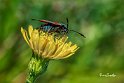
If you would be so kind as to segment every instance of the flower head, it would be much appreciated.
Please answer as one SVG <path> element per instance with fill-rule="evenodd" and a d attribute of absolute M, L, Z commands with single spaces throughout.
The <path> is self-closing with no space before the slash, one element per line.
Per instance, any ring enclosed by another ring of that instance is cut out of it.
<path fill-rule="evenodd" d="M 61 59 L 66 58 L 74 54 L 77 49 L 78 49 L 77 45 L 73 45 L 71 42 L 67 42 L 68 37 L 66 36 L 59 37 L 55 37 L 54 34 L 50 34 L 46 33 L 41 30 L 40 31 L 36 29 L 32 29 L 34 28 L 30 25 L 28 28 L 28 33 L 25 29 L 21 28 L 21 31 L 24 38 L 27 43 L 31 48 L 37 55 L 43 57 L 41 58 L 56 59 Z"/>

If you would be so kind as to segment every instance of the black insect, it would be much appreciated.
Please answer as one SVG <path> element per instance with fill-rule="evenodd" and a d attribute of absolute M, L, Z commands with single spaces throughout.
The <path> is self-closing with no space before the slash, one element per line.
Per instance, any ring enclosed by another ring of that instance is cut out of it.
<path fill-rule="evenodd" d="M 48 21 L 49 20 L 41 20 L 33 19 L 31 20 L 36 20 L 44 23 L 46 24 L 41 25 L 40 28 L 42 30 L 45 32 L 51 33 L 54 32 L 61 34 L 66 34 L 70 31 L 71 31 L 75 32 L 79 34 L 85 38 L 86 38 L 84 35 L 74 30 L 69 30 L 68 27 L 68 18 L 66 18 L 67 22 L 67 25 L 61 23 Z"/>

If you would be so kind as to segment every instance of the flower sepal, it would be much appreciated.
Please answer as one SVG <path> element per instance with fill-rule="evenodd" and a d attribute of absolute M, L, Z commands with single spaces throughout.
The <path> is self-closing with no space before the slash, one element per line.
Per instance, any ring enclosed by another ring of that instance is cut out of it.
<path fill-rule="evenodd" d="M 44 58 L 40 57 L 35 53 L 33 51 L 33 53 L 28 66 L 28 72 L 29 70 L 28 76 L 26 82 L 27 83 L 34 83 L 34 82 L 38 76 L 39 76 L 47 71 L 47 68 L 49 63 L 49 59 Z"/>

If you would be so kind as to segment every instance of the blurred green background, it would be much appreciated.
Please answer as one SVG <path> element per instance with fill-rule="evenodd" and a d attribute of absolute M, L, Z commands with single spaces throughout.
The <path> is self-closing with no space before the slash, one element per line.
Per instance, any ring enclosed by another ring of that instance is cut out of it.
<path fill-rule="evenodd" d="M 52 60 L 49 65 L 47 72 L 41 76 L 37 79 L 36 83 L 124 83 L 124 0 L 0 0 L 0 83 L 24 83 L 26 78 L 28 62 L 29 62 L 31 55 L 31 50 L 24 40 L 20 31 L 20 28 L 23 27 L 26 29 L 30 24 L 36 27 L 40 26 L 41 22 L 31 21 L 32 18 L 40 19 L 44 19 L 66 23 L 66 17 L 70 18 L 69 19 L 69 28 L 80 32 L 84 34 L 87 38 L 84 38 L 77 34 L 72 32 L 68 33 L 69 40 L 78 45 L 80 48 L 74 55 L 67 59 L 61 60 Z M 100 73 L 106 74 L 108 73 L 112 74 L 114 73 L 117 77 L 100 77 Z"/>

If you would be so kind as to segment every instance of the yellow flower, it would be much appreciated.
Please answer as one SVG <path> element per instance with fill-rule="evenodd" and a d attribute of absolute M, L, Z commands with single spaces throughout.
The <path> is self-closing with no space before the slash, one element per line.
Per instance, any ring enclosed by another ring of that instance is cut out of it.
<path fill-rule="evenodd" d="M 43 58 L 54 59 L 63 59 L 69 57 L 74 54 L 77 49 L 78 49 L 77 45 L 72 45 L 72 43 L 71 42 L 67 42 L 68 37 L 66 36 L 65 36 L 58 38 L 53 35 L 54 34 L 49 34 L 42 31 L 36 30 L 38 29 L 32 29 L 34 28 L 30 25 L 28 28 L 28 33 L 25 29 L 21 28 L 21 31 L 24 38 L 27 43 L 32 49 L 34 52 Z"/>

